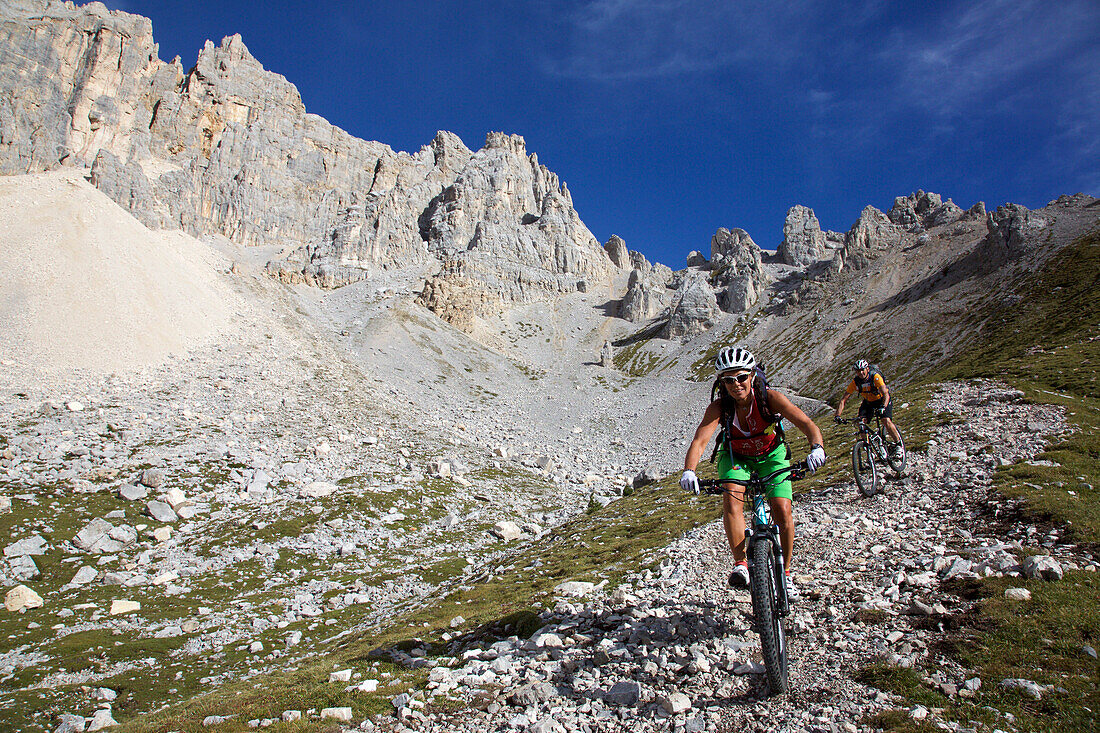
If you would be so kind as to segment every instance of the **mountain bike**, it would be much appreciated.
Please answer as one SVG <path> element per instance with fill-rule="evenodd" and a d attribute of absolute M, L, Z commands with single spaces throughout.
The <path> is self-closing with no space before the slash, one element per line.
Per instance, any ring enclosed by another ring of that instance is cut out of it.
<path fill-rule="evenodd" d="M 906 463 L 906 454 L 903 437 L 899 431 L 899 441 L 895 442 L 889 439 L 879 416 L 875 415 L 875 429 L 871 429 L 870 423 L 859 418 L 851 419 L 840 419 L 838 424 L 856 424 L 858 428 L 858 438 L 852 448 L 852 463 L 854 479 L 861 493 L 868 498 L 874 496 L 878 490 L 878 462 L 888 465 L 899 478 L 904 474 Z"/>
<path fill-rule="evenodd" d="M 766 497 L 768 485 L 788 472 L 794 481 L 803 478 L 808 470 L 803 461 L 762 476 L 754 476 L 745 483 L 745 500 L 751 497 L 752 505 L 751 521 L 746 528 L 747 554 L 749 560 L 750 588 L 755 626 L 760 638 L 769 689 L 774 694 L 782 694 L 788 690 L 788 661 L 783 619 L 789 614 L 790 609 L 778 526 L 771 522 Z M 698 485 L 705 494 L 718 495 L 733 491 L 723 486 L 734 482 L 726 480 L 701 480 Z"/>

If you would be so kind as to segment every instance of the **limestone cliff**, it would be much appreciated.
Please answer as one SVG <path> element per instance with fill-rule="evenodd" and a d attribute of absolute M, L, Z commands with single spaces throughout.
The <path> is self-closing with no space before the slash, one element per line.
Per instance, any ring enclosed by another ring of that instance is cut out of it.
<path fill-rule="evenodd" d="M 146 225 L 156 228 L 181 228 L 196 236 L 218 234 L 243 245 L 277 245 L 284 254 L 267 271 L 283 280 L 336 288 L 387 268 L 423 264 L 508 302 L 521 302 L 579 289 L 611 277 L 616 267 L 578 217 L 564 183 L 526 152 L 522 138 L 491 132 L 484 148 L 474 154 L 453 134 L 442 132 L 416 154 L 395 151 L 383 143 L 361 140 L 306 111 L 295 85 L 260 65 L 237 34 L 202 49 L 193 68 L 185 71 L 179 60 L 161 62 L 149 19 L 91 4 L 81 7 L 44 0 L 15 0 L 0 8 L 0 173 L 38 172 L 64 165 L 90 168 L 92 182 Z"/>

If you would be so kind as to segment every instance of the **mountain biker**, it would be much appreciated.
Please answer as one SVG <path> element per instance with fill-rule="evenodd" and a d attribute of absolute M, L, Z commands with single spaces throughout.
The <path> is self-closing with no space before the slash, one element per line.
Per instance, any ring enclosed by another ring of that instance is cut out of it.
<path fill-rule="evenodd" d="M 729 481 L 723 494 L 723 526 L 735 561 L 728 583 L 733 587 L 747 587 L 749 583 L 743 508 L 745 481 L 754 474 L 763 475 L 790 465 L 789 452 L 778 426 L 778 416 L 787 418 L 806 436 L 812 446 L 807 462 L 811 474 L 826 461 L 821 431 L 785 394 L 763 386 L 763 380 L 757 378 L 757 363 L 753 354 L 744 348 L 726 346 L 719 351 L 715 364 L 720 386 L 717 398 L 708 405 L 687 451 L 681 483 L 682 488 L 698 494 L 700 489 L 695 469 L 706 446 L 720 424 L 726 429 L 718 450 L 718 478 Z M 793 598 L 797 593 L 788 575 L 792 560 L 795 525 L 791 509 L 792 487 L 787 476 L 770 486 L 767 494 L 772 518 L 779 527 L 787 577 L 788 595 Z M 762 388 L 770 416 L 763 414 L 755 390 Z"/>
<path fill-rule="evenodd" d="M 901 451 L 900 435 L 892 420 L 892 403 L 890 393 L 881 374 L 877 369 L 872 369 L 867 359 L 859 359 L 854 365 L 855 376 L 848 385 L 834 415 L 834 422 L 839 423 L 847 402 L 852 395 L 859 393 L 863 400 L 859 408 L 858 416 L 862 422 L 867 423 L 873 415 L 881 418 L 891 442 L 890 450 L 896 455 Z"/>

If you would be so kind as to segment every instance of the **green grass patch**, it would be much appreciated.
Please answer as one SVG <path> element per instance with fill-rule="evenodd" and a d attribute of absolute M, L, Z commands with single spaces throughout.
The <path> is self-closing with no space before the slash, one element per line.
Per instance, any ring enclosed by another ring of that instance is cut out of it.
<path fill-rule="evenodd" d="M 988 306 L 980 336 L 932 378 L 936 380 L 986 378 L 1001 380 L 1022 390 L 1028 402 L 1062 406 L 1073 432 L 1050 445 L 1038 458 L 1053 465 L 1018 464 L 997 472 L 994 486 L 1002 493 L 1022 500 L 1023 522 L 1051 522 L 1070 531 L 1070 538 L 1086 548 L 1100 546 L 1100 393 L 1096 376 L 1100 349 L 1100 301 L 1094 296 L 1100 286 L 1100 232 L 1091 233 L 1068 246 L 1039 271 L 1028 273 L 1017 282 L 1015 306 Z M 979 599 L 971 612 L 961 619 L 959 630 L 946 634 L 941 647 L 984 681 L 976 699 L 934 702 L 945 707 L 942 717 L 1017 730 L 1040 731 L 1096 730 L 1100 725 L 1100 664 L 1083 649 L 1100 643 L 1100 581 L 1093 572 L 1071 571 L 1059 583 L 1007 578 L 989 578 L 976 582 Z M 896 693 L 911 702 L 931 701 L 916 672 L 878 667 L 861 671 L 856 679 Z M 1001 679 L 1022 678 L 1053 687 L 1038 700 L 1000 685 Z M 1026 586 L 1033 594 L 1029 602 L 1010 602 L 1004 596 L 1005 588 Z M 932 424 L 949 425 L 956 421 L 951 416 L 931 415 Z M 1015 716 L 1015 724 L 1005 724 L 1004 712 Z"/>

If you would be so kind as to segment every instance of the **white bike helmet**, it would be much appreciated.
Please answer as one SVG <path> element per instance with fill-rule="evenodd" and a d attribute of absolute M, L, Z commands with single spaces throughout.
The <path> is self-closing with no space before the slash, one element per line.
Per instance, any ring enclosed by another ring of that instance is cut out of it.
<path fill-rule="evenodd" d="M 865 359 L 860 359 L 855 362 L 854 367 L 855 370 L 858 371 L 869 368 L 869 362 Z"/>
<path fill-rule="evenodd" d="M 731 347 L 727 346 L 720 349 L 716 358 L 715 365 L 716 372 L 720 374 L 724 372 L 733 370 L 742 371 L 752 371 L 756 366 L 756 360 L 752 353 L 746 349 L 739 347 Z"/>

